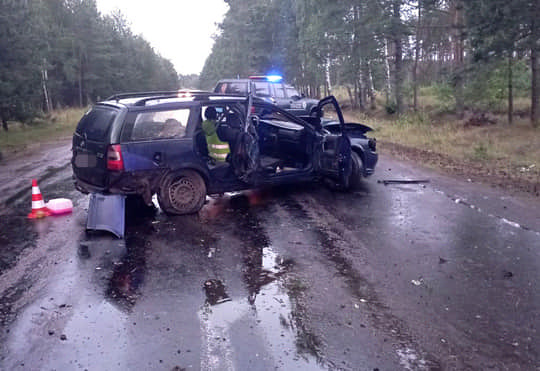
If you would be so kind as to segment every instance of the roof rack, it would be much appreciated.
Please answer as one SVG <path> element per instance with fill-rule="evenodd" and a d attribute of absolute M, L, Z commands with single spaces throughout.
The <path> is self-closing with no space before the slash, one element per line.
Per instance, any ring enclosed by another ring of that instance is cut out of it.
<path fill-rule="evenodd" d="M 146 103 L 150 101 L 163 99 L 184 98 L 191 97 L 195 100 L 201 100 L 206 99 L 211 96 L 221 96 L 235 98 L 240 97 L 244 97 L 246 96 L 238 95 L 222 94 L 206 91 L 178 91 L 173 94 L 155 95 L 157 96 L 145 97 L 135 102 L 134 105 L 137 106 L 142 106 L 146 105 Z"/>
<path fill-rule="evenodd" d="M 121 99 L 133 98 L 151 96 L 167 95 L 178 94 L 180 90 L 175 90 L 177 91 L 159 91 L 137 92 L 131 92 L 115 94 L 111 96 L 106 99 L 107 101 L 111 100 L 115 100 L 117 101 Z"/>

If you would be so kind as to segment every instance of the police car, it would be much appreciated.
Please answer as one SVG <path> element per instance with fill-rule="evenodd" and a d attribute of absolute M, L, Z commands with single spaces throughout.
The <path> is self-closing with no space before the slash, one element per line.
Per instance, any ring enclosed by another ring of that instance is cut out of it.
<path fill-rule="evenodd" d="M 307 98 L 291 85 L 284 82 L 282 76 L 276 75 L 263 75 L 261 76 L 251 76 L 246 79 L 224 79 L 219 81 L 214 90 L 215 93 L 240 95 L 247 96 L 250 92 L 255 96 L 267 101 L 297 116 L 311 116 L 315 114 L 316 107 L 319 101 L 311 98 Z"/>

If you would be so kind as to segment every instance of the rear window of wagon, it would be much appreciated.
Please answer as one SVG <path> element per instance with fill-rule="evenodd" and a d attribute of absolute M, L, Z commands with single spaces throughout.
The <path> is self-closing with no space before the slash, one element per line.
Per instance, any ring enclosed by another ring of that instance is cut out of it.
<path fill-rule="evenodd" d="M 85 136 L 87 140 L 98 141 L 104 141 L 111 125 L 118 113 L 118 111 L 113 109 L 101 107 L 95 107 L 86 113 L 80 121 L 77 126 L 76 132 Z"/>

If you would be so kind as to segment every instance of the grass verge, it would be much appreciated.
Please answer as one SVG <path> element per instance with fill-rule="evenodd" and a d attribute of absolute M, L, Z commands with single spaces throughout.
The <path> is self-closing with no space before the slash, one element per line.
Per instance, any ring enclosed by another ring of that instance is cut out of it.
<path fill-rule="evenodd" d="M 506 189 L 523 191 L 540 196 L 540 128 L 532 128 L 527 119 L 517 119 L 513 125 L 503 124 L 505 120 L 504 116 L 493 116 L 495 123 L 477 123 L 478 126 L 466 125 L 468 119 L 458 120 L 451 115 L 432 117 L 421 113 L 404 115 L 397 119 L 386 117 L 367 117 L 357 112 L 350 112 L 350 120 L 366 123 L 375 129 L 372 136 L 377 138 L 380 152 L 421 163 L 444 172 L 492 184 Z"/>
<path fill-rule="evenodd" d="M 29 124 L 24 124 L 16 122 L 9 122 L 9 131 L 0 130 L 0 152 L 4 155 L 8 155 L 14 152 L 18 152 L 36 143 L 52 142 L 65 139 L 70 138 L 75 129 L 76 125 L 87 109 L 85 108 L 70 108 L 61 110 L 54 111 L 41 118 L 35 120 Z"/>

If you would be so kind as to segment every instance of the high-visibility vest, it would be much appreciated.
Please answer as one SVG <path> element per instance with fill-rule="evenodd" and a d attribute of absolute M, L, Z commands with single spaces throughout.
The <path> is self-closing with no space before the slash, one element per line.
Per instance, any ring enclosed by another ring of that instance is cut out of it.
<path fill-rule="evenodd" d="M 206 120 L 202 122 L 202 127 L 206 137 L 208 151 L 210 157 L 217 161 L 221 161 L 222 162 L 226 161 L 227 156 L 230 152 L 230 148 L 228 142 L 222 142 L 219 138 L 216 131 L 216 125 L 215 121 L 211 120 Z"/>

